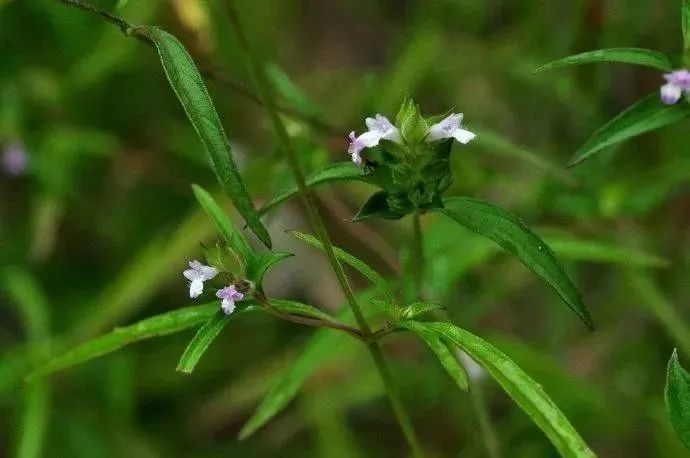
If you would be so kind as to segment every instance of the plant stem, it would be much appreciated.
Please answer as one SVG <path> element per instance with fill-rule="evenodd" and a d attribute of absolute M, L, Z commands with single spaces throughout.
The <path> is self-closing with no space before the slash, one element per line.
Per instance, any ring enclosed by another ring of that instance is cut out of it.
<path fill-rule="evenodd" d="M 482 439 L 489 458 L 500 458 L 499 442 L 495 433 L 487 407 L 480 380 L 470 380 L 470 393 L 471 403 L 479 422 Z M 413 236 L 411 250 L 412 273 L 414 278 L 415 292 L 416 296 L 421 299 L 426 266 L 423 247 L 423 241 L 421 225 L 421 215 L 419 211 L 415 211 L 413 221 Z M 462 366 L 462 361 L 458 361 Z"/>
<path fill-rule="evenodd" d="M 481 380 L 470 380 L 470 387 L 469 391 L 472 405 L 479 422 L 481 435 L 489 458 L 500 458 L 501 454 L 498 439 L 488 411 L 484 394 L 481 384 Z"/>
<path fill-rule="evenodd" d="M 413 236 L 411 253 L 412 271 L 415 297 L 421 299 L 423 295 L 423 286 L 425 271 L 425 264 L 422 233 L 421 230 L 421 215 L 418 209 L 413 216 Z"/>
<path fill-rule="evenodd" d="M 270 94 L 270 86 L 260 62 L 251 51 L 247 38 L 238 13 L 232 0 L 225 0 L 231 22 L 240 46 L 244 53 L 255 81 L 258 94 L 266 108 L 273 127 L 283 148 L 284 153 L 305 205 L 309 219 L 321 242 L 341 288 L 352 311 L 364 338 L 369 337 L 372 333 L 353 292 L 342 267 L 335 254 L 333 245 L 324 223 L 318 211 L 314 197 L 307 186 L 305 176 L 300 164 L 298 156 L 293 146 L 285 126 L 280 118 L 273 99 Z M 423 457 L 420 445 L 409 416 L 403 405 L 379 346 L 374 342 L 370 342 L 367 346 L 370 352 L 383 381 L 390 402 L 399 424 L 412 452 L 415 457 Z"/>

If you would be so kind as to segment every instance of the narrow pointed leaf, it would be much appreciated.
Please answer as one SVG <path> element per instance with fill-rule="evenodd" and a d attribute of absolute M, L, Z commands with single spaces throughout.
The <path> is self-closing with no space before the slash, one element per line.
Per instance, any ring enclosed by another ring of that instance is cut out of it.
<path fill-rule="evenodd" d="M 364 179 L 361 174 L 360 169 L 350 162 L 341 162 L 339 163 L 331 164 L 313 173 L 307 177 L 306 183 L 309 188 L 333 182 L 354 181 L 363 181 Z M 280 191 L 277 195 L 259 209 L 259 214 L 264 215 L 276 208 L 282 203 L 299 194 L 298 186 L 294 184 Z"/>
<path fill-rule="evenodd" d="M 134 33 L 151 41 L 157 49 L 164 70 L 169 82 L 204 146 L 209 154 L 212 166 L 219 180 L 249 227 L 265 245 L 270 248 L 271 244 L 269 233 L 263 225 L 247 190 L 232 156 L 230 146 L 218 115 L 194 61 L 181 43 L 172 35 L 157 27 L 141 26 L 135 28 Z"/>
<path fill-rule="evenodd" d="M 364 203 L 353 218 L 353 222 L 357 222 L 374 217 L 385 219 L 397 220 L 403 217 L 404 213 L 391 208 L 388 201 L 388 193 L 385 191 L 377 191 Z"/>
<path fill-rule="evenodd" d="M 580 54 L 568 56 L 543 65 L 535 69 L 534 73 L 563 67 L 593 63 L 618 63 L 631 64 L 649 67 L 664 71 L 670 71 L 673 67 L 672 62 L 668 55 L 657 51 L 639 48 L 611 48 L 585 52 Z"/>
<path fill-rule="evenodd" d="M 295 315 L 299 315 L 318 319 L 324 321 L 333 321 L 333 317 L 326 313 L 310 305 L 291 300 L 277 299 L 271 299 L 270 302 L 273 307 L 284 313 Z"/>
<path fill-rule="evenodd" d="M 666 408 L 673 427 L 678 437 L 685 447 L 690 451 L 690 374 L 679 364 L 677 351 L 675 349 L 668 363 L 665 396 Z"/>
<path fill-rule="evenodd" d="M 419 322 L 420 326 L 410 325 L 409 329 L 414 332 L 425 342 L 438 358 L 443 367 L 460 389 L 467 391 L 469 387 L 469 381 L 468 376 L 465 370 L 451 351 L 446 343 L 441 340 L 437 333 L 426 328 L 424 324 Z M 400 325 L 407 328 L 406 321 Z"/>
<path fill-rule="evenodd" d="M 247 278 L 259 286 L 262 284 L 263 278 L 268 271 L 277 263 L 283 260 L 293 256 L 293 254 L 284 252 L 270 252 L 261 255 L 249 262 L 247 266 Z"/>
<path fill-rule="evenodd" d="M 395 303 L 395 296 L 389 284 L 379 273 L 362 261 L 338 247 L 334 247 L 336 257 L 341 261 L 349 265 L 361 273 L 365 277 L 370 280 L 373 284 L 385 298 L 390 303 Z M 323 250 L 323 244 L 314 236 L 294 230 L 287 232 L 302 241 L 316 248 Z"/>
<path fill-rule="evenodd" d="M 189 329 L 206 321 L 218 311 L 218 303 L 214 302 L 210 304 L 184 308 L 151 317 L 129 326 L 118 328 L 109 333 L 88 341 L 65 353 L 50 360 L 32 373 L 30 377 L 43 376 L 88 361 L 117 350 L 125 346 L 142 340 L 174 333 Z"/>
<path fill-rule="evenodd" d="M 484 340 L 450 323 L 424 323 L 408 321 L 401 323 L 401 327 L 411 330 L 419 334 L 423 332 L 432 332 L 449 343 L 459 347 L 487 371 L 503 388 L 507 393 L 545 434 L 563 457 L 574 458 L 589 458 L 596 457 L 565 416 L 544 391 L 540 385 L 530 377 L 506 355 Z"/>
<path fill-rule="evenodd" d="M 227 315 L 218 309 L 218 304 L 216 304 L 216 311 L 213 315 L 197 332 L 184 351 L 177 365 L 176 370 L 187 374 L 191 374 L 203 355 L 215 339 L 234 316 L 235 318 L 235 313 Z"/>
<path fill-rule="evenodd" d="M 519 219 L 501 208 L 480 200 L 463 197 L 456 197 L 444 200 L 446 207 L 441 212 L 468 228 L 494 241 L 506 251 L 514 255 L 525 265 L 549 284 L 572 310 L 581 318 L 588 327 L 593 328 L 593 323 L 577 289 L 573 284 L 551 250 L 541 238 L 534 233 Z"/>
<path fill-rule="evenodd" d="M 624 141 L 644 133 L 655 130 L 683 119 L 690 115 L 690 106 L 684 102 L 673 105 L 666 105 L 661 102 L 657 93 L 653 93 L 632 105 L 595 132 L 592 136 L 575 154 L 568 164 L 569 167 L 574 166 L 607 147 Z"/>
<path fill-rule="evenodd" d="M 247 263 L 255 257 L 253 251 L 243 234 L 233 223 L 230 218 L 223 210 L 210 193 L 209 193 L 200 186 L 193 184 L 192 188 L 196 198 L 201 206 L 212 220 L 228 244 L 240 254 Z"/>
<path fill-rule="evenodd" d="M 441 305 L 432 303 L 420 302 L 416 302 L 402 309 L 402 317 L 405 319 L 412 319 L 418 316 L 433 311 L 446 309 Z"/>

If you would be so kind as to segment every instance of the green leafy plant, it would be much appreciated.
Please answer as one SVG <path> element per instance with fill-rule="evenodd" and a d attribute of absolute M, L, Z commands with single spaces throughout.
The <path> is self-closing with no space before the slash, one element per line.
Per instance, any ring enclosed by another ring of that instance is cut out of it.
<path fill-rule="evenodd" d="M 664 76 L 667 82 L 661 89 L 661 95 L 650 94 L 629 107 L 597 130 L 585 144 L 574 154 L 568 165 L 573 166 L 578 164 L 604 149 L 639 135 L 655 130 L 682 120 L 690 115 L 690 105 L 688 104 L 689 76 L 687 69 L 690 64 L 690 31 L 688 27 L 690 8 L 688 0 L 682 0 L 681 15 L 683 54 L 679 57 L 653 50 L 636 48 L 620 48 L 602 49 L 565 57 L 538 67 L 535 73 L 559 68 L 592 63 L 618 63 L 642 66 L 668 72 Z"/>
<path fill-rule="evenodd" d="M 665 399 L 668 416 L 675 431 L 677 436 L 686 448 L 690 451 L 690 375 L 680 364 L 677 351 L 675 349 L 668 363 L 666 379 Z"/>
<path fill-rule="evenodd" d="M 218 232 L 218 242 L 204 246 L 205 261 L 192 260 L 183 274 L 188 281 L 190 298 L 201 298 L 207 303 L 166 312 L 104 334 L 36 363 L 30 378 L 34 380 L 93 359 L 139 341 L 199 327 L 179 359 L 177 371 L 192 374 L 216 338 L 230 325 L 248 315 L 262 313 L 299 325 L 319 328 L 290 368 L 277 379 L 256 411 L 239 433 L 240 439 L 252 435 L 286 406 L 317 367 L 327 358 L 336 338 L 356 339 L 369 352 L 402 432 L 413 456 L 424 456 L 424 449 L 398 391 L 397 385 L 379 342 L 407 331 L 426 344 L 458 388 L 471 391 L 473 374 L 479 369 L 489 374 L 544 433 L 560 454 L 569 457 L 589 457 L 595 455 L 542 387 L 508 356 L 483 339 L 454 324 L 442 311 L 453 305 L 427 302 L 421 281 L 426 275 L 421 218 L 431 214 L 440 214 L 502 247 L 546 282 L 589 328 L 594 326 L 577 289 L 545 241 L 515 216 L 492 204 L 475 198 L 445 196 L 453 180 L 450 157 L 455 143 L 467 144 L 477 136 L 462 126 L 462 114 L 425 117 L 413 100 L 404 101 L 393 123 L 380 114 L 366 120 L 369 130 L 358 136 L 350 134 L 351 163 L 330 164 L 307 177 L 274 99 L 271 78 L 285 91 L 295 91 L 280 73 L 271 70 L 271 77 L 252 50 L 239 15 L 229 0 L 225 6 L 237 39 L 294 181 L 257 211 L 235 164 L 221 122 L 194 61 L 178 40 L 160 28 L 131 24 L 78 0 L 60 1 L 95 13 L 121 28 L 124 33 L 156 47 L 168 81 L 210 157 L 211 168 L 243 219 L 268 250 L 255 248 L 212 194 L 196 184 L 191 187 L 197 201 Z M 411 298 L 364 261 L 333 244 L 312 195 L 314 187 L 339 181 L 363 181 L 379 188 L 352 218 L 356 222 L 378 218 L 389 220 L 412 219 L 414 237 L 410 244 L 411 259 L 408 275 L 415 287 Z M 349 307 L 334 316 L 314 306 L 284 298 L 270 297 L 263 288 L 266 275 L 292 254 L 271 250 L 270 236 L 259 218 L 295 196 L 302 197 L 315 235 L 294 231 L 288 232 L 302 242 L 325 253 Z M 343 264 L 350 266 L 372 284 L 370 294 L 354 293 Z"/>

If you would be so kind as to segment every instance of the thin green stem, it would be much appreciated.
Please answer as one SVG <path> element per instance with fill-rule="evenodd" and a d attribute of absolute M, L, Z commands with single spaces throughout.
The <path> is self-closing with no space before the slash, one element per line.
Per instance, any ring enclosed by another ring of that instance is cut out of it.
<path fill-rule="evenodd" d="M 423 295 L 423 286 L 425 271 L 425 263 L 421 225 L 421 215 L 419 211 L 415 211 L 413 218 L 413 236 L 411 253 L 412 271 L 413 282 L 415 287 L 414 290 L 416 298 L 421 299 Z"/>
<path fill-rule="evenodd" d="M 255 81 L 258 94 L 266 108 L 274 129 L 283 148 L 282 148 L 305 205 L 309 219 L 323 245 L 328 259 L 333 269 L 339 284 L 354 315 L 358 325 L 365 338 L 371 335 L 371 329 L 366 321 L 343 269 L 335 254 L 332 242 L 317 208 L 314 197 L 307 186 L 305 176 L 300 164 L 299 159 L 275 105 L 265 73 L 259 61 L 252 53 L 238 13 L 232 0 L 226 0 L 229 16 L 240 46 L 244 53 Z M 404 407 L 393 381 L 389 368 L 385 363 L 380 349 L 376 343 L 372 342 L 367 345 L 383 381 L 392 407 L 405 437 L 415 457 L 422 457 L 421 448 L 409 416 Z"/>
<path fill-rule="evenodd" d="M 483 389 L 480 380 L 470 380 L 470 392 L 471 403 L 479 422 L 482 439 L 489 458 L 501 458 L 499 442 L 489 414 Z"/>

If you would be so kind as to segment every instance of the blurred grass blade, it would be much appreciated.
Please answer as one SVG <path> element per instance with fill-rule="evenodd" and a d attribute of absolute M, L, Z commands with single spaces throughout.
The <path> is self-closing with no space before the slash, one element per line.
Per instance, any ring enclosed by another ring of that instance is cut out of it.
<path fill-rule="evenodd" d="M 552 176 L 569 185 L 575 185 L 577 182 L 572 175 L 563 169 L 561 165 L 550 162 L 534 152 L 522 147 L 516 145 L 501 135 L 483 128 L 479 128 L 473 127 L 473 130 L 481 140 L 480 147 L 486 148 L 489 153 L 506 157 L 514 157 L 550 174 Z"/>
<path fill-rule="evenodd" d="M 524 264 L 549 284 L 572 310 L 578 315 L 589 328 L 593 328 L 593 323 L 577 289 L 573 284 L 551 250 L 542 239 L 531 231 L 521 220 L 502 209 L 486 202 L 464 197 L 455 197 L 444 200 L 446 207 L 440 211 L 464 226 L 492 240 L 498 244 L 506 251 L 514 255 Z"/>
<path fill-rule="evenodd" d="M 395 303 L 395 296 L 388 282 L 377 272 L 365 263 L 357 258 L 351 255 L 340 248 L 335 247 L 335 255 L 341 261 L 351 266 L 372 282 L 375 286 L 388 302 Z M 316 248 L 323 250 L 323 246 L 320 240 L 311 235 L 292 230 L 287 232 L 302 241 Z"/>
<path fill-rule="evenodd" d="M 543 238 L 557 255 L 564 259 L 587 262 L 620 264 L 624 265 L 647 268 L 656 268 L 668 266 L 668 260 L 643 251 L 610 243 L 593 240 L 579 239 L 562 231 L 552 235 L 547 232 Z"/>
<path fill-rule="evenodd" d="M 284 252 L 271 252 L 262 254 L 247 263 L 247 278 L 259 286 L 261 286 L 265 275 L 276 263 L 293 256 L 293 254 Z"/>
<path fill-rule="evenodd" d="M 690 353 L 690 328 L 682 315 L 676 309 L 664 295 L 648 273 L 642 271 L 629 269 L 625 273 L 629 284 L 633 291 L 633 297 L 647 309 L 663 327 L 668 334 L 684 352 Z"/>
<path fill-rule="evenodd" d="M 239 229 L 234 225 L 230 218 L 217 203 L 211 194 L 210 194 L 200 186 L 193 184 L 192 188 L 196 198 L 202 207 L 214 222 L 217 228 L 230 246 L 238 251 L 238 252 L 247 263 L 255 257 L 253 251 L 246 239 Z"/>
<path fill-rule="evenodd" d="M 649 67 L 664 71 L 669 71 L 673 69 L 673 65 L 670 59 L 666 54 L 653 50 L 638 48 L 611 48 L 607 49 L 602 49 L 569 56 L 540 66 L 534 70 L 534 74 L 544 71 L 563 67 L 593 63 L 618 63 L 631 64 Z"/>
<path fill-rule="evenodd" d="M 249 227 L 267 247 L 271 248 L 271 240 L 268 232 L 262 223 L 231 154 L 230 146 L 216 110 L 193 60 L 184 47 L 174 36 L 157 27 L 140 26 L 135 29 L 136 34 L 148 38 L 156 46 L 166 75 L 173 89 L 209 154 L 216 175 Z"/>
<path fill-rule="evenodd" d="M 565 416 L 544 391 L 539 384 L 530 377 L 506 355 L 484 340 L 450 323 L 424 323 L 408 321 L 399 324 L 403 327 L 419 334 L 423 332 L 433 332 L 439 337 L 459 347 L 486 370 L 501 386 L 546 435 L 562 456 L 582 458 L 595 456 Z"/>
<path fill-rule="evenodd" d="M 220 333 L 230 320 L 235 317 L 235 313 L 227 315 L 216 307 L 217 312 L 199 329 L 184 351 L 178 363 L 176 370 L 187 374 L 191 374 L 199 361 L 212 342 Z"/>
<path fill-rule="evenodd" d="M 672 425 L 678 437 L 685 447 L 690 451 L 690 374 L 679 364 L 677 350 L 675 349 L 668 363 L 665 393 L 665 399 L 667 411 Z"/>
<path fill-rule="evenodd" d="M 322 329 L 315 332 L 313 336 L 306 345 L 291 367 L 275 382 L 254 413 L 241 429 L 238 436 L 240 440 L 246 439 L 263 426 L 288 405 L 302 386 L 324 360 L 332 358 L 334 350 L 347 342 L 342 333 Z"/>
<path fill-rule="evenodd" d="M 309 98 L 290 78 L 280 67 L 274 64 L 268 64 L 266 67 L 266 73 L 273 87 L 289 104 L 297 109 L 301 113 L 309 117 L 313 117 L 322 116 L 321 112 Z"/>
<path fill-rule="evenodd" d="M 126 319 L 153 297 L 162 284 L 174 277 L 183 281 L 181 274 L 186 265 L 183 259 L 199 249 L 199 243 L 214 234 L 213 228 L 208 219 L 201 211 L 195 211 L 181 222 L 172 234 L 166 229 L 132 257 L 128 265 L 109 283 L 107 288 L 93 301 L 92 311 L 77 326 L 75 330 L 69 333 L 71 338 L 78 340 L 89 338 L 104 332 Z"/>
<path fill-rule="evenodd" d="M 307 186 L 311 188 L 320 185 L 334 182 L 351 181 L 364 181 L 359 168 L 350 162 L 340 162 L 325 166 L 325 167 L 309 175 L 306 179 Z M 296 183 L 282 190 L 273 198 L 259 209 L 259 214 L 264 215 L 271 211 L 282 203 L 299 194 Z"/>
<path fill-rule="evenodd" d="M 419 336 L 425 342 L 438 358 L 443 367 L 460 389 L 467 391 L 469 387 L 469 381 L 467 373 L 450 350 L 447 344 L 440 339 L 437 333 L 426 328 L 422 322 L 420 326 L 412 325 L 408 328 Z M 402 322 L 401 326 L 406 327 L 406 322 Z"/>
<path fill-rule="evenodd" d="M 7 268 L 2 275 L 2 285 L 9 299 L 17 306 L 25 328 L 27 353 L 25 359 L 29 360 L 34 364 L 46 355 L 50 344 L 49 305 L 46 295 L 37 281 L 31 274 L 18 268 Z M 44 455 L 44 444 L 49 421 L 50 407 L 50 396 L 48 380 L 32 380 L 22 387 L 22 409 L 21 418 L 17 423 L 19 437 L 15 457 L 20 458 L 38 458 Z"/>
<path fill-rule="evenodd" d="M 607 147 L 645 133 L 679 121 L 690 115 L 690 106 L 683 101 L 674 105 L 668 105 L 661 103 L 658 93 L 653 93 L 635 103 L 596 131 L 592 136 L 575 154 L 568 164 L 569 167 L 576 165 L 598 152 Z"/>
<path fill-rule="evenodd" d="M 417 302 L 407 306 L 402 309 L 402 317 L 405 319 L 411 319 L 415 318 L 420 315 L 434 311 L 439 310 L 443 310 L 446 308 L 443 306 L 438 304 L 422 302 Z"/>
<path fill-rule="evenodd" d="M 96 358 L 119 349 L 127 345 L 146 339 L 167 335 L 188 329 L 206 321 L 217 312 L 219 304 L 215 301 L 209 304 L 179 309 L 151 317 L 129 326 L 118 328 L 111 332 L 86 342 L 67 352 L 48 361 L 36 369 L 29 377 L 43 376 Z"/>
<path fill-rule="evenodd" d="M 685 51 L 686 60 L 690 57 L 687 53 L 690 53 L 690 0 L 683 0 L 683 10 L 681 14 L 681 19 L 683 27 L 683 48 Z M 686 65 L 688 64 L 687 60 Z"/>

